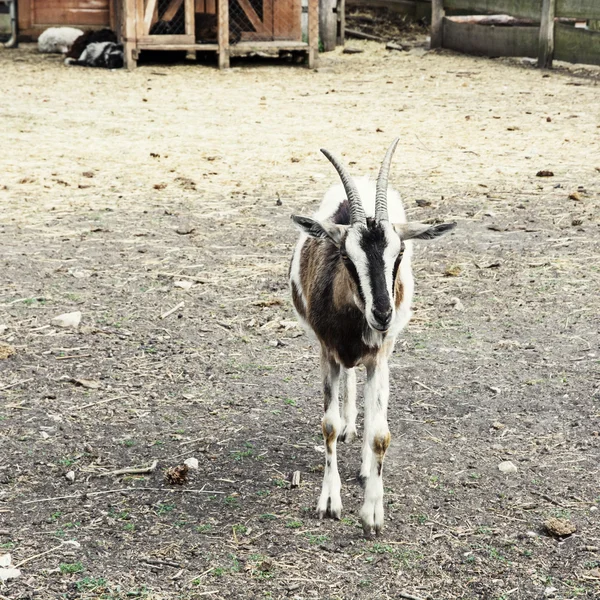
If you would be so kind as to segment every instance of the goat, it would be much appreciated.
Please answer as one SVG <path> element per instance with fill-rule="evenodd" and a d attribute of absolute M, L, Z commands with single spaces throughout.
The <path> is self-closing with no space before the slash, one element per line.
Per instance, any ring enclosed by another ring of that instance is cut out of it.
<path fill-rule="evenodd" d="M 99 42 L 112 42 L 117 43 L 117 35 L 110 29 L 104 28 L 100 30 L 87 30 L 74 41 L 70 49 L 66 54 L 67 58 L 79 59 L 86 48 L 89 44 Z"/>
<path fill-rule="evenodd" d="M 105 68 L 112 69 L 122 68 L 124 63 L 123 45 L 108 41 L 104 42 L 95 42 L 88 44 L 78 59 L 70 58 L 65 58 L 65 64 L 68 66 L 72 65 Z"/>
<path fill-rule="evenodd" d="M 317 508 L 319 517 L 329 516 L 336 519 L 342 517 L 341 484 L 337 466 L 337 440 L 351 442 L 356 436 L 356 365 L 366 366 L 364 435 L 360 478 L 365 487 L 364 502 L 359 515 L 366 536 L 381 533 L 384 518 L 382 469 L 384 457 L 391 440 L 387 419 L 389 388 L 388 360 L 397 336 L 410 319 L 414 284 L 411 267 L 412 239 L 433 239 L 454 228 L 456 223 L 430 225 L 407 221 L 399 193 L 387 186 L 392 157 L 399 140 L 395 139 L 389 148 L 382 163 L 376 184 L 366 178 L 354 180 L 341 162 L 326 150 L 321 150 L 337 171 L 342 181 L 327 192 L 314 218 L 292 215 L 292 221 L 301 231 L 290 265 L 290 285 L 293 304 L 300 322 L 320 342 L 324 413 L 321 426 L 327 451 L 322 489 Z M 340 383 L 345 388 L 341 416 L 339 404 Z"/>
<path fill-rule="evenodd" d="M 59 53 L 66 54 L 69 50 L 77 38 L 83 34 L 82 30 L 70 27 L 52 27 L 43 31 L 38 38 L 38 50 L 42 53 Z"/>

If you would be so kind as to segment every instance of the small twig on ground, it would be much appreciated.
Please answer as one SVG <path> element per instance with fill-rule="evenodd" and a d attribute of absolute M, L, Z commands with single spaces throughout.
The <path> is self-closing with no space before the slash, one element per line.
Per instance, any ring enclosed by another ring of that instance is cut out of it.
<path fill-rule="evenodd" d="M 442 395 L 441 393 L 422 383 L 416 380 L 413 380 L 414 383 L 431 392 L 441 397 Z"/>
<path fill-rule="evenodd" d="M 163 560 L 153 559 L 142 558 L 141 561 L 150 565 L 154 565 L 159 566 L 163 565 L 170 566 L 176 568 L 181 568 L 181 564 L 170 561 Z"/>
<path fill-rule="evenodd" d="M 356 30 L 349 29 L 345 28 L 345 34 L 349 37 L 360 39 L 364 39 L 381 42 L 385 42 L 385 39 L 379 36 L 366 33 Z"/>
<path fill-rule="evenodd" d="M 27 383 L 31 381 L 35 378 L 29 378 L 29 379 L 18 381 L 14 383 L 10 384 L 0 387 L 0 391 L 1 391 L 15 387 L 21 384 Z"/>
<path fill-rule="evenodd" d="M 179 309 L 185 306 L 184 300 L 174 307 L 160 315 L 160 319 L 164 319 L 169 316 L 175 312 Z"/>
<path fill-rule="evenodd" d="M 125 397 L 123 394 L 118 396 L 98 401 L 79 406 L 77 405 L 73 405 L 67 408 L 67 410 L 71 410 L 76 409 L 82 410 L 94 406 L 103 404 L 117 400 Z"/>
<path fill-rule="evenodd" d="M 107 472 L 96 475 L 98 476 L 114 476 L 128 474 L 146 474 L 151 473 L 155 471 L 158 464 L 158 460 L 154 460 L 150 466 L 144 467 L 137 467 L 125 468 Z"/>
<path fill-rule="evenodd" d="M 400 597 L 409 600 L 424 600 L 423 598 L 413 595 L 403 591 L 400 591 L 399 594 Z"/>
<path fill-rule="evenodd" d="M 35 559 L 46 555 L 51 553 L 60 548 L 64 545 L 70 545 L 78 547 L 80 546 L 78 542 L 68 540 L 61 542 L 61 544 L 41 553 L 30 557 L 14 565 L 14 568 L 18 568 L 27 563 Z"/>
<path fill-rule="evenodd" d="M 199 575 L 192 577 L 194 578 L 189 579 L 187 583 L 189 584 L 195 581 L 200 579 L 205 576 L 211 572 L 215 569 L 215 567 L 211 567 Z"/>
<path fill-rule="evenodd" d="M 529 492 L 540 497 L 550 503 L 560 507 L 562 508 L 566 508 L 566 506 L 562 503 L 552 498 L 545 494 L 537 492 L 532 490 L 533 491 Z"/>

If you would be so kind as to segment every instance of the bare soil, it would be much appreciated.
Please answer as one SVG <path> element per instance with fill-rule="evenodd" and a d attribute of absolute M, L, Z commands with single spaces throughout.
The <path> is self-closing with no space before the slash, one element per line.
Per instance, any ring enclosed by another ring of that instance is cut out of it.
<path fill-rule="evenodd" d="M 571 66 L 544 73 L 516 60 L 494 60 L 439 53 L 385 51 L 380 43 L 351 41 L 363 54 L 324 54 L 319 70 L 268 62 L 246 62 L 226 72 L 191 63 L 145 66 L 133 72 L 65 68 L 57 56 L 39 56 L 32 45 L 0 53 L 2 152 L 0 156 L 0 341 L 15 350 L 0 360 L 0 544 L 23 574 L 0 588 L 1 599 L 389 598 L 522 600 L 600 598 L 600 293 L 600 70 Z M 336 174 L 318 150 L 322 145 L 342 155 L 356 174 L 374 173 L 390 141 L 401 136 L 392 177 L 413 220 L 457 219 L 456 233 L 418 249 L 414 261 L 417 290 L 415 313 L 392 358 L 391 445 L 385 467 L 386 523 L 380 539 L 364 540 L 357 518 L 362 494 L 355 477 L 359 467 L 360 443 L 340 447 L 344 510 L 343 520 L 318 522 L 314 513 L 322 476 L 321 403 L 317 351 L 294 324 L 285 278 L 295 236 L 288 215 L 312 212 Z M 192 456 L 200 463 L 181 485 L 164 473 Z M 51 318 L 74 310 L 83 313 L 78 330 L 58 329 Z M 110 474 L 121 469 L 153 465 L 158 468 L 147 474 Z M 510 460 L 518 471 L 504 474 L 497 465 Z M 291 489 L 288 477 L 300 470 L 301 486 Z M 554 517 L 563 529 L 544 526 Z"/>

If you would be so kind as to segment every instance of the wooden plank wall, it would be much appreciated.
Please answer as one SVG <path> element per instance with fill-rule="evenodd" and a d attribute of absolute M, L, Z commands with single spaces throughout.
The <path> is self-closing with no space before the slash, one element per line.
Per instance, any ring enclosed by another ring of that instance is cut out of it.
<path fill-rule="evenodd" d="M 600 65 L 600 33 L 598 32 L 579 29 L 559 23 L 556 24 L 554 43 L 554 59 L 572 63 L 576 63 Z"/>
<path fill-rule="evenodd" d="M 71 26 L 85 28 L 115 27 L 115 5 L 118 0 L 19 0 L 19 38 L 24 39 L 35 39 L 45 29 L 51 26 Z"/>

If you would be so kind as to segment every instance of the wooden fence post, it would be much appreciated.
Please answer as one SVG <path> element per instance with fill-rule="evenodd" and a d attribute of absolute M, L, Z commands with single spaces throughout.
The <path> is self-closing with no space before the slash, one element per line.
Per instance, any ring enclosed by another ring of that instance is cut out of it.
<path fill-rule="evenodd" d="M 308 64 L 309 68 L 315 68 L 318 64 L 319 38 L 319 0 L 308 0 Z"/>
<path fill-rule="evenodd" d="M 135 0 L 123 0 L 121 15 L 121 32 L 124 49 L 124 57 L 125 67 L 129 70 L 135 69 L 137 65 L 137 55 L 136 42 L 137 38 L 136 23 L 137 19 L 136 8 L 136 4 Z"/>
<path fill-rule="evenodd" d="M 543 0 L 541 18 L 539 38 L 538 63 L 538 68 L 552 68 L 552 64 L 554 51 L 554 38 L 555 26 L 554 22 L 555 14 L 555 6 L 556 0 Z"/>
<path fill-rule="evenodd" d="M 337 35 L 337 16 L 334 12 L 334 7 L 336 4 L 336 0 L 319 0 L 319 35 L 322 45 L 322 50 L 326 52 L 335 50 Z"/>
<path fill-rule="evenodd" d="M 443 25 L 444 13 L 443 0 L 432 0 L 431 7 L 431 23 L 430 44 L 430 48 L 443 48 Z"/>
<path fill-rule="evenodd" d="M 337 37 L 336 44 L 344 46 L 345 42 L 345 0 L 337 0 Z"/>
<path fill-rule="evenodd" d="M 218 50 L 219 54 L 218 59 L 219 69 L 228 69 L 230 65 L 229 25 L 229 0 L 219 0 L 218 5 Z"/>

